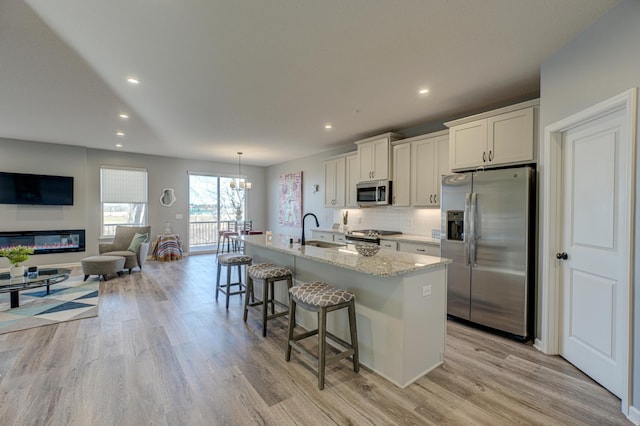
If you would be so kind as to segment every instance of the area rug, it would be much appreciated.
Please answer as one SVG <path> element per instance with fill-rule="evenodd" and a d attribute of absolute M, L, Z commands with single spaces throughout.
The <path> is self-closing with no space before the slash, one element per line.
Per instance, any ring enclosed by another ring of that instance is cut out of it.
<path fill-rule="evenodd" d="M 74 276 L 65 281 L 50 286 L 50 294 L 46 295 L 46 287 L 42 287 L 21 291 L 19 296 L 20 306 L 16 308 L 10 309 L 10 293 L 0 293 L 0 334 L 69 321 L 98 316 L 98 296 L 99 280 L 96 276 L 84 282 L 82 276 Z"/>

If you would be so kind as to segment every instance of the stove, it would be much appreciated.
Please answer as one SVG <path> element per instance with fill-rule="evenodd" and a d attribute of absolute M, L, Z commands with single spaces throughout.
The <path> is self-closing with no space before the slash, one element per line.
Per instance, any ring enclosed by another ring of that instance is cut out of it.
<path fill-rule="evenodd" d="M 345 235 L 347 241 L 352 242 L 366 242 L 374 244 L 380 244 L 381 237 L 393 235 L 401 235 L 403 232 L 395 231 L 380 230 L 370 229 L 360 230 L 353 231 Z"/>

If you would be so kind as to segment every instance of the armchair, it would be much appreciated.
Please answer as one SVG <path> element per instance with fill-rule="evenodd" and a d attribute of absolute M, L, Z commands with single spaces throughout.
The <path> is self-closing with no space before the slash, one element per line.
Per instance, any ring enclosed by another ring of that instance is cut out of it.
<path fill-rule="evenodd" d="M 114 238 L 112 243 L 99 243 L 98 249 L 100 255 L 120 256 L 126 258 L 124 268 L 129 270 L 130 275 L 132 270 L 136 265 L 141 271 L 146 259 L 149 249 L 150 226 L 117 226 Z M 136 252 L 129 251 L 128 249 L 136 233 L 143 234 L 148 234 L 147 240 L 139 245 Z"/>

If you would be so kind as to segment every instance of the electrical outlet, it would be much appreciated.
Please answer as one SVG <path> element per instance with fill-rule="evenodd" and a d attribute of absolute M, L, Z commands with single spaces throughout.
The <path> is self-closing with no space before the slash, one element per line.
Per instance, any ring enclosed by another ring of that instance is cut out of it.
<path fill-rule="evenodd" d="M 423 289 L 422 293 L 423 297 L 425 297 L 431 295 L 431 291 L 432 291 L 431 285 L 424 285 L 422 291 Z"/>
<path fill-rule="evenodd" d="M 183 219 L 183 214 L 179 213 L 176 214 L 176 219 L 180 220 Z"/>

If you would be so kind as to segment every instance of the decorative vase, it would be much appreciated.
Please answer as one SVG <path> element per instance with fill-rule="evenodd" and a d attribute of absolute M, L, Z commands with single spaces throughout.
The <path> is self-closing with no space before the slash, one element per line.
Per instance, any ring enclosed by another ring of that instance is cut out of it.
<path fill-rule="evenodd" d="M 24 276 L 25 268 L 24 266 L 17 264 L 11 264 L 9 270 L 11 278 L 12 277 L 20 277 Z"/>

